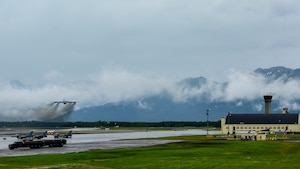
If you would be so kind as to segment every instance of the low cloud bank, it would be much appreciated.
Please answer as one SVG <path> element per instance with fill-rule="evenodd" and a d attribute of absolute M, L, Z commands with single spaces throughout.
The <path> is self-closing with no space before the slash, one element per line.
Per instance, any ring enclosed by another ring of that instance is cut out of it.
<path fill-rule="evenodd" d="M 89 75 L 83 79 L 71 79 L 59 73 L 51 73 L 45 76 L 46 81 L 44 85 L 25 84 L 16 80 L 8 82 L 0 82 L 0 107 L 1 105 L 0 117 L 5 120 L 42 120 L 47 121 L 64 115 L 70 112 L 74 109 L 78 109 L 82 107 L 100 105 L 108 103 L 114 103 L 127 100 L 132 100 L 160 93 L 172 83 L 164 79 L 152 78 L 148 78 L 136 73 L 131 73 L 125 70 L 119 69 L 117 70 L 103 70 Z M 52 105 L 54 101 L 76 101 L 77 103 L 71 107 L 67 107 L 69 104 Z"/>
<path fill-rule="evenodd" d="M 256 99 L 263 99 L 263 95 L 273 95 L 273 100 L 279 101 L 279 107 L 275 109 L 280 109 L 284 107 L 288 107 L 292 110 L 300 110 L 300 106 L 297 102 L 300 98 L 300 79 L 289 79 L 287 82 L 285 77 L 274 80 L 267 79 L 267 78 L 259 74 L 243 72 L 236 71 L 232 71 L 227 77 L 228 81 L 225 83 L 221 83 L 210 81 L 208 80 L 205 84 L 198 88 L 182 88 L 179 86 L 173 91 L 174 97 L 177 101 L 184 101 L 192 97 L 198 97 L 204 95 L 206 96 L 206 98 L 213 102 L 228 102 L 237 101 L 237 107 L 243 104 L 238 100 L 243 100 L 252 101 Z M 255 106 L 254 109 L 261 110 L 263 106 L 263 102 L 260 106 L 260 104 Z"/>
<path fill-rule="evenodd" d="M 48 78 L 44 85 L 25 84 L 18 81 L 0 82 L 0 104 L 1 108 L 0 117 L 4 120 L 42 120 L 46 121 L 66 115 L 74 110 L 82 107 L 100 105 L 108 103 L 116 103 L 122 101 L 139 99 L 144 97 L 156 95 L 166 92 L 172 96 L 174 102 L 184 102 L 191 98 L 198 98 L 205 97 L 213 102 L 227 102 L 243 100 L 254 100 L 266 94 L 272 94 L 275 100 L 279 101 L 281 107 L 287 107 L 292 110 L 300 110 L 300 105 L 295 101 L 300 99 L 300 79 L 291 79 L 287 81 L 280 79 L 270 82 L 264 77 L 257 74 L 234 71 L 229 74 L 227 83 L 219 83 L 208 80 L 203 85 L 186 87 L 165 78 L 161 78 L 147 77 L 143 75 L 126 71 L 118 68 L 118 70 L 103 70 L 90 75 L 83 79 L 75 80 L 68 78 L 61 74 L 57 73 L 51 73 L 51 82 Z M 65 104 L 55 104 L 52 102 L 63 100 L 77 101 L 77 105 Z M 147 106 L 147 103 L 140 104 L 141 108 Z M 256 109 L 261 109 L 262 105 L 256 105 Z M 240 102 L 236 106 L 244 104 Z M 44 76 L 49 77 L 49 75 Z"/>

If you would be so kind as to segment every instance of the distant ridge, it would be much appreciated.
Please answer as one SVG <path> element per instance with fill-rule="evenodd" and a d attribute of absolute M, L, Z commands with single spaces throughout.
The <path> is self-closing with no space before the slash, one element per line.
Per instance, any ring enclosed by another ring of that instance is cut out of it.
<path fill-rule="evenodd" d="M 273 67 L 265 69 L 259 68 L 254 71 L 255 73 L 260 74 L 270 79 L 275 80 L 281 78 L 285 79 L 285 80 L 293 78 L 296 79 L 300 79 L 300 69 L 292 69 L 281 66 L 275 66 L 277 67 Z"/>
<path fill-rule="evenodd" d="M 118 103 L 112 103 L 90 107 L 85 107 L 75 111 L 69 116 L 68 121 L 117 121 L 140 122 L 182 121 L 205 121 L 207 117 L 205 113 L 207 108 L 211 109 L 209 116 L 209 120 L 218 120 L 229 112 L 236 113 L 249 113 L 247 114 L 264 113 L 263 106 L 264 108 L 263 94 L 255 96 L 255 98 L 248 98 L 236 97 L 236 99 L 224 98 L 231 92 L 236 92 L 236 87 L 240 87 L 235 95 L 239 95 L 239 92 L 244 92 L 243 85 L 249 85 L 242 82 L 236 86 L 229 82 L 221 83 L 211 81 L 204 77 L 200 76 L 193 78 L 187 78 L 180 81 L 175 84 L 177 93 L 181 93 L 184 97 L 184 99 L 179 101 L 175 99 L 173 94 L 167 91 L 162 91 L 161 93 L 140 98 L 136 98 L 136 100 L 125 100 Z M 274 84 L 280 83 L 281 87 L 288 82 L 293 81 L 293 85 L 298 83 L 300 87 L 300 69 L 292 69 L 281 66 L 275 66 L 277 67 L 265 68 L 267 69 L 259 68 L 252 72 L 252 79 L 259 75 L 265 78 L 266 80 L 262 82 L 272 86 L 273 89 L 277 87 L 271 85 Z M 272 102 L 272 112 L 277 113 L 281 113 L 282 108 L 290 101 L 288 100 L 281 101 L 284 97 L 276 96 Z M 300 98 L 292 98 L 292 102 L 289 109 L 291 113 L 296 113 L 300 111 Z M 288 90 L 294 90 L 298 89 L 289 86 Z M 252 85 L 256 86 L 255 81 Z M 246 87 L 244 91 L 248 92 Z M 279 93 L 282 91 L 278 88 Z M 230 90 L 226 89 L 230 86 Z M 286 96 L 285 92 L 282 96 Z M 218 95 L 224 96 L 220 98 Z"/>

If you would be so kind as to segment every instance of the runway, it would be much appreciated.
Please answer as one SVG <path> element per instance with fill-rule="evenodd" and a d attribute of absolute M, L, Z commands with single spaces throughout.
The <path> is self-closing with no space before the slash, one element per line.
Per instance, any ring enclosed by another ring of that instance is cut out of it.
<path fill-rule="evenodd" d="M 9 132 L 1 133 L 0 140 L 0 156 L 21 156 L 39 154 L 55 154 L 86 151 L 94 149 L 107 149 L 116 148 L 137 147 L 141 147 L 176 142 L 176 140 L 157 140 L 153 139 L 149 140 L 127 140 L 130 139 L 151 138 L 155 138 L 171 136 L 196 135 L 206 135 L 206 131 L 202 130 L 181 130 L 177 131 L 128 131 L 110 132 L 106 133 L 106 132 L 94 134 L 73 134 L 72 137 L 67 139 L 67 144 L 62 147 L 50 147 L 52 148 L 45 147 L 38 149 L 23 148 L 19 148 L 12 150 L 8 150 L 8 145 L 18 140 L 10 135 L 5 135 L 6 133 L 9 134 Z M 209 134 L 213 135 L 222 133 L 219 131 L 209 131 Z M 44 139 L 53 139 L 52 135 Z M 76 131 L 80 131 L 80 129 L 76 129 Z M 90 130 L 88 129 L 81 129 L 84 130 Z"/>

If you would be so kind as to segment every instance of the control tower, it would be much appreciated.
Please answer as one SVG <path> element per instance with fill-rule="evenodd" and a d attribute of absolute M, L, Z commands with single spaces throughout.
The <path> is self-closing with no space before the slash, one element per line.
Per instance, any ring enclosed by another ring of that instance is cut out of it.
<path fill-rule="evenodd" d="M 264 95 L 265 107 L 265 114 L 271 114 L 271 109 L 272 95 Z"/>

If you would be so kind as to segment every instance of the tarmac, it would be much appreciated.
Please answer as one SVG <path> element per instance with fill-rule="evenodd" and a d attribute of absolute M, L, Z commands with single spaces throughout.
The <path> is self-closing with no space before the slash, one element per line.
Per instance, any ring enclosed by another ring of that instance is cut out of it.
<path fill-rule="evenodd" d="M 0 156 L 22 156 L 40 154 L 61 154 L 75 152 L 81 152 L 96 149 L 107 149 L 120 148 L 141 147 L 150 146 L 175 142 L 179 142 L 181 140 L 159 140 L 154 138 L 172 136 L 195 135 L 206 135 L 207 130 L 194 130 L 160 131 L 128 131 L 118 130 L 114 131 L 104 130 L 106 131 L 93 128 L 76 128 L 76 129 L 60 130 L 60 132 L 67 132 L 68 130 L 72 130 L 73 132 L 72 138 L 66 138 L 67 144 L 62 147 L 43 147 L 38 149 L 22 148 L 17 148 L 13 150 L 8 149 L 8 145 L 19 140 L 15 136 L 18 131 L 8 129 L 4 130 L 0 130 Z M 220 131 L 209 131 L 209 134 L 213 135 L 216 134 L 220 134 Z M 48 135 L 45 139 L 54 139 L 53 135 Z M 82 132 L 90 134 L 75 134 L 78 133 L 82 133 Z M 29 132 L 30 130 L 26 131 L 22 131 L 22 133 Z M 142 140 L 136 140 L 141 138 L 145 138 Z"/>

